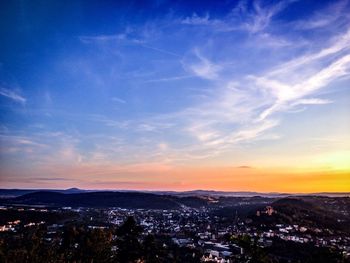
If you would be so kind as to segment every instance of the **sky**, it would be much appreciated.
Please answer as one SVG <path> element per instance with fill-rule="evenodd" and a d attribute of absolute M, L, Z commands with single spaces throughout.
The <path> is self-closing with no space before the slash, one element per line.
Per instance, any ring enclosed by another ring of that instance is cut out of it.
<path fill-rule="evenodd" d="M 207 189 L 233 191 L 286 192 L 350 192 L 350 1 L 308 1 L 304 0 L 260 1 L 239 0 L 235 1 L 104 1 L 14 0 L 0 2 L 0 188 L 63 188 L 76 187 L 89 189 L 178 190 Z"/>

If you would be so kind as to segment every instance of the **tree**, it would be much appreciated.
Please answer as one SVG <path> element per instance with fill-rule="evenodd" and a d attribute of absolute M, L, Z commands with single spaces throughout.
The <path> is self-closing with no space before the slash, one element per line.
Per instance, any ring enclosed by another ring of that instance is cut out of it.
<path fill-rule="evenodd" d="M 128 217 L 124 223 L 116 230 L 117 238 L 116 242 L 117 248 L 117 258 L 118 262 L 129 263 L 134 262 L 141 258 L 142 252 L 141 245 L 139 239 L 142 229 L 136 222 L 133 217 Z"/>

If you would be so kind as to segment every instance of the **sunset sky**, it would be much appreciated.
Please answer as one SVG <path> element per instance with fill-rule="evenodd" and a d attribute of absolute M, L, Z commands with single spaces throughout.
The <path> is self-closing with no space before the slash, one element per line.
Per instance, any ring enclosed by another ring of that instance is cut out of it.
<path fill-rule="evenodd" d="M 75 187 L 91 189 L 180 190 L 207 189 L 236 191 L 285 192 L 350 192 L 350 1 L 244 1 L 77 1 L 25 1 L 0 1 L 0 188 L 64 188 Z"/>

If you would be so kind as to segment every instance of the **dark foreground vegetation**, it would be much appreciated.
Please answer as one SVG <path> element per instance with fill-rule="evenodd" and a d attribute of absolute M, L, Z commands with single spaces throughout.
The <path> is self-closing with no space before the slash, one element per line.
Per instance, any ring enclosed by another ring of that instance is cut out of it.
<path fill-rule="evenodd" d="M 55 233 L 43 225 L 25 229 L 17 234 L 2 234 L 0 241 L 0 262 L 12 263 L 33 262 L 118 262 L 122 263 L 133 262 L 189 262 L 201 262 L 204 250 L 192 247 L 183 247 L 176 245 L 168 235 L 142 235 L 142 227 L 137 224 L 133 217 L 129 217 L 120 227 L 97 228 L 93 229 L 83 224 L 66 224 L 60 234 Z M 239 255 L 234 262 L 342 262 L 348 262 L 338 251 L 327 248 L 320 248 L 312 245 L 298 244 L 275 239 L 270 247 L 264 248 L 258 246 L 257 239 L 253 239 L 247 235 L 225 236 L 227 245 L 241 246 L 244 250 L 245 255 Z M 214 260 L 206 262 L 218 262 Z"/>
<path fill-rule="evenodd" d="M 55 235 L 44 226 L 40 226 L 32 228 L 27 228 L 20 233 L 15 235 L 12 234 L 2 235 L 0 241 L 0 262 L 91 262 L 200 262 L 200 254 L 198 250 L 185 247 L 180 247 L 171 242 L 171 238 L 164 236 L 157 237 L 152 235 L 141 236 L 142 228 L 135 221 L 133 217 L 129 217 L 121 226 L 117 228 L 113 227 L 92 229 L 85 225 L 81 224 L 69 224 L 65 225 L 61 234 Z"/>

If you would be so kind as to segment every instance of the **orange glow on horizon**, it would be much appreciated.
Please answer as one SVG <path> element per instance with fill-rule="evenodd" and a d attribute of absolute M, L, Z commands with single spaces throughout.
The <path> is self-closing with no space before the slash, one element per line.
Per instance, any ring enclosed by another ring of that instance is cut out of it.
<path fill-rule="evenodd" d="M 257 168 L 245 166 L 237 167 L 174 167 L 162 164 L 153 163 L 124 166 L 97 166 L 85 165 L 69 167 L 46 167 L 42 172 L 47 174 L 50 173 L 53 178 L 60 178 L 60 176 L 69 174 L 71 176 L 66 180 L 42 180 L 35 177 L 27 182 L 17 182 L 9 179 L 2 182 L 3 187 L 10 188 L 64 188 L 77 187 L 85 189 L 128 190 L 169 190 L 182 191 L 199 189 L 206 190 L 239 191 L 274 192 L 297 193 L 334 192 L 350 192 L 350 170 L 314 169 L 268 168 Z"/>

